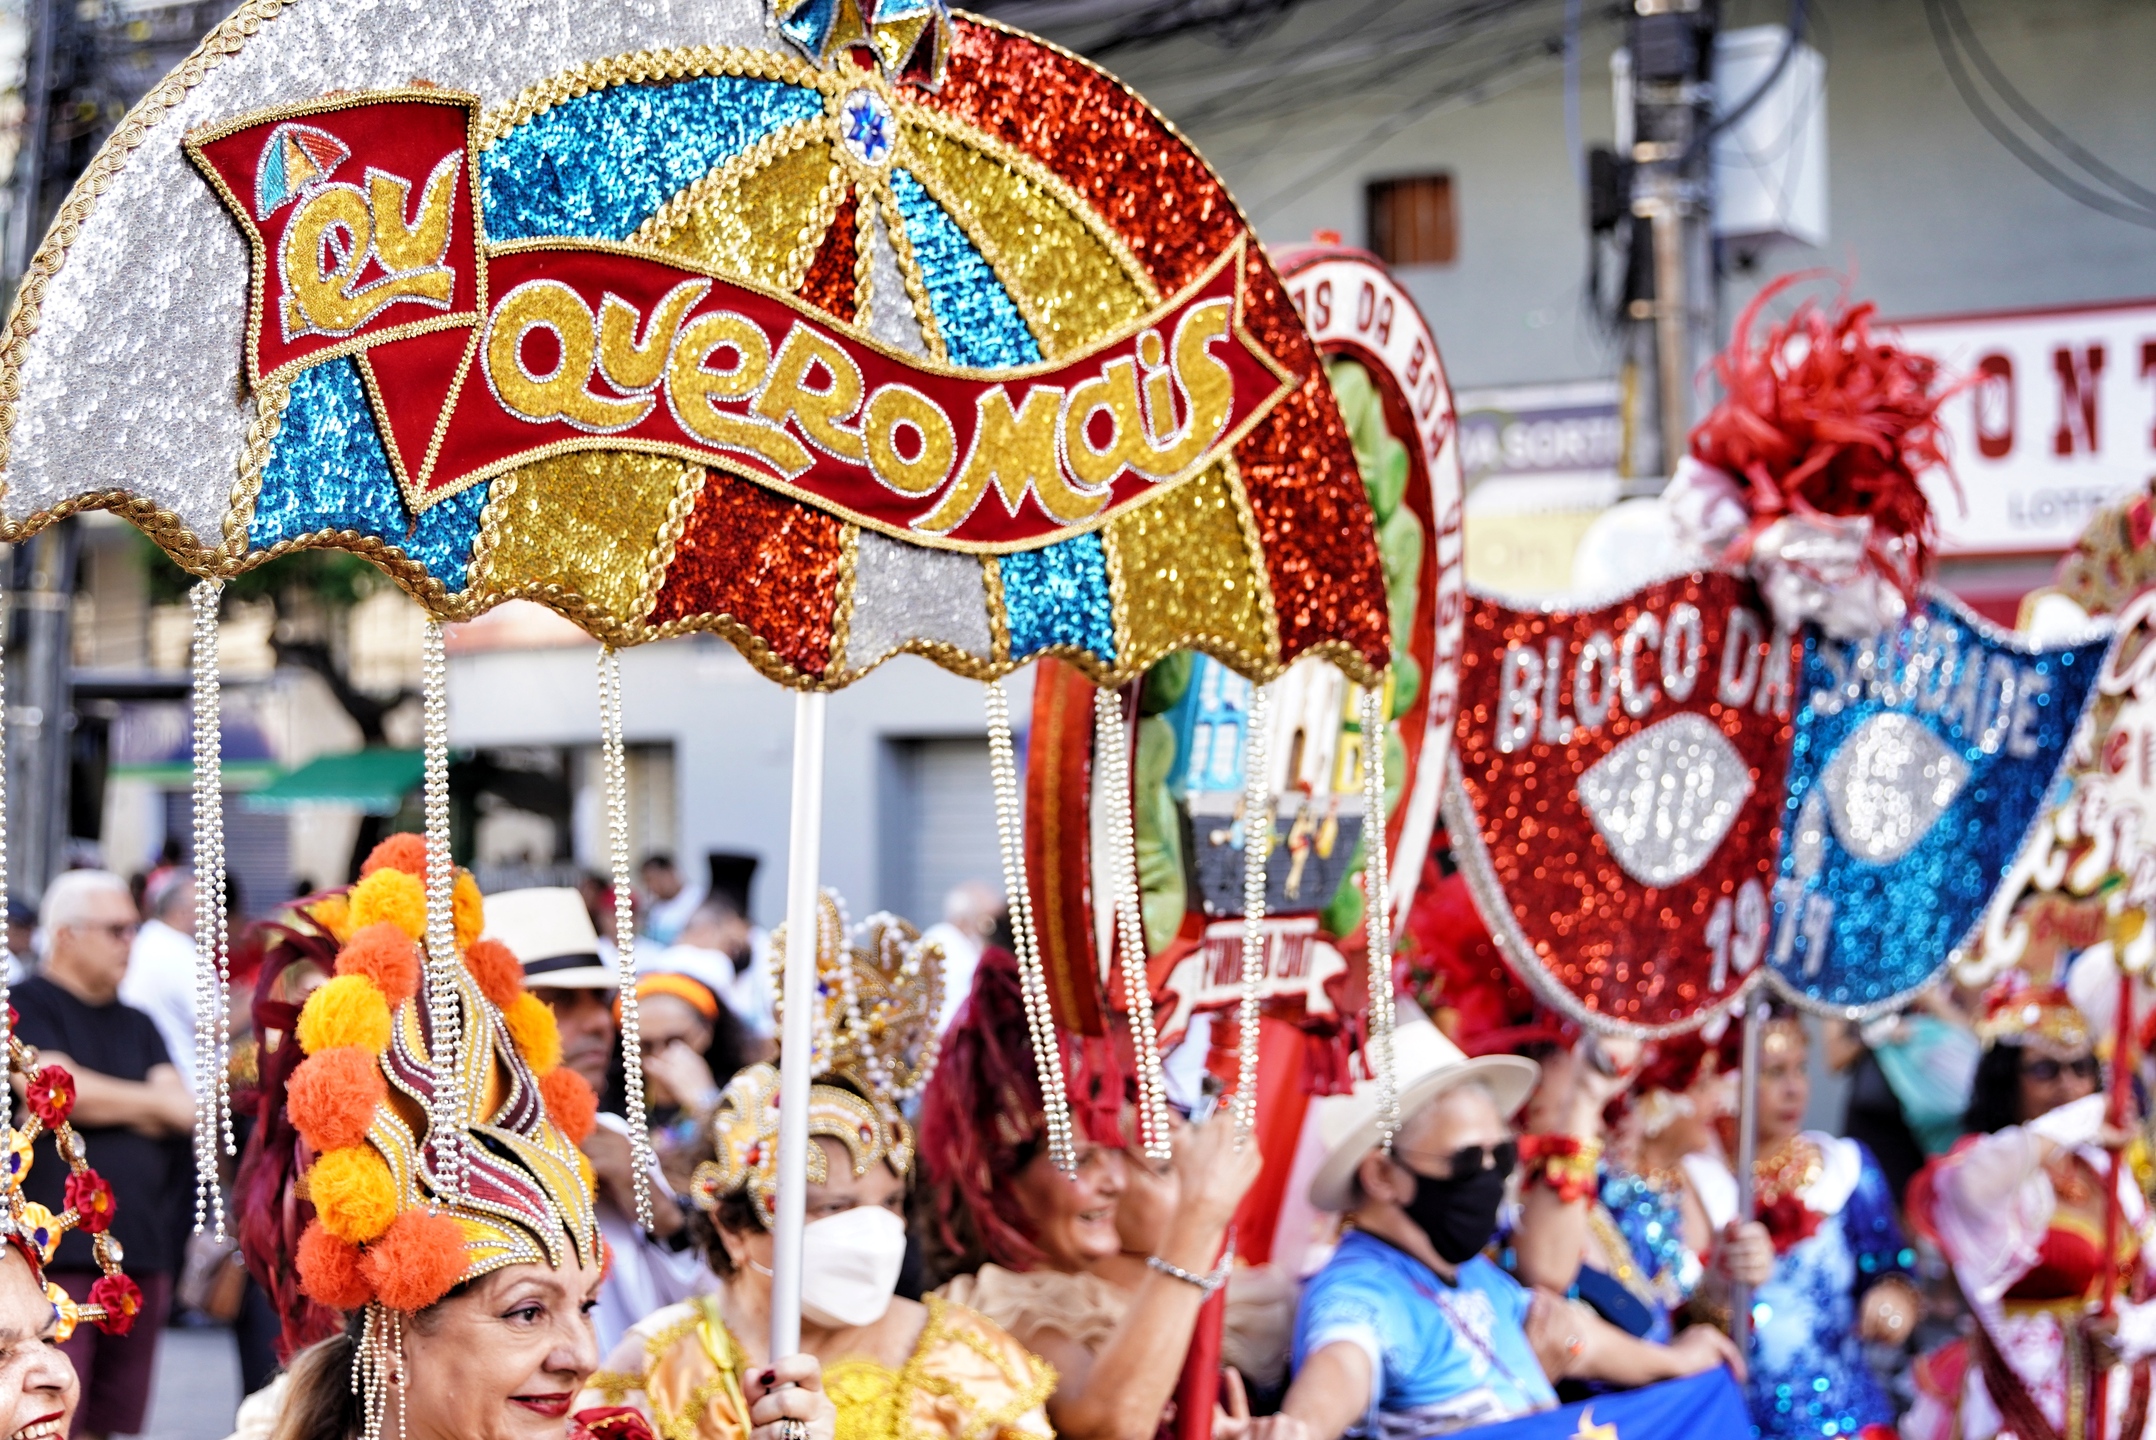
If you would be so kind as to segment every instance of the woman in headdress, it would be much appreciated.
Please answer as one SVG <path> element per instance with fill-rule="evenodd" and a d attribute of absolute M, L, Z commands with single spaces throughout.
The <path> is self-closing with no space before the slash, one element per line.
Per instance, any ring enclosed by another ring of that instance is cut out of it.
<path fill-rule="evenodd" d="M 828 892 L 821 905 L 811 1093 L 801 1300 L 802 1346 L 831 1400 L 837 1440 L 1051 1440 L 1042 1402 L 1055 1382 L 1053 1372 L 992 1322 L 962 1306 L 932 1296 L 923 1304 L 894 1296 L 906 1250 L 904 1210 L 915 1150 L 912 1130 L 897 1108 L 917 1092 L 935 1062 L 934 1022 L 941 1002 L 941 953 L 895 916 L 874 915 L 852 936 Z M 669 1440 L 747 1440 L 754 1426 L 743 1378 L 768 1374 L 773 1209 L 777 1188 L 778 1070 L 760 1063 L 739 1072 L 725 1087 L 710 1126 L 715 1158 L 698 1167 L 690 1189 L 705 1257 L 720 1281 L 717 1293 L 664 1308 L 632 1328 L 585 1391 L 581 1405 L 632 1407 Z M 773 965 L 782 968 L 786 936 L 775 935 Z"/>
<path fill-rule="evenodd" d="M 286 1440 L 448 1440 L 587 1437 L 640 1440 L 649 1433 L 636 1417 L 600 1412 L 572 1416 L 575 1397 L 599 1360 L 587 1315 L 606 1265 L 589 1170 L 575 1146 L 592 1125 L 597 1101 L 586 1081 L 561 1065 L 561 1039 L 547 1005 L 524 989 L 521 965 L 503 945 L 479 939 L 482 906 L 468 875 L 456 876 L 451 967 L 426 962 L 425 847 L 416 836 L 396 836 L 376 849 L 351 891 L 308 903 L 292 934 L 334 942 L 333 974 L 312 989 L 265 1055 L 262 1138 L 249 1179 L 298 1230 L 274 1267 L 293 1274 L 313 1321 L 332 1332 L 292 1355 L 285 1375 L 242 1407 L 240 1432 Z M 760 1440 L 830 1440 L 829 1411 L 813 1361 L 791 1356 L 744 1385 Z M 437 1038 L 454 1064 L 437 1067 Z M 296 957 L 325 947 L 294 943 Z"/>
<path fill-rule="evenodd" d="M 1752 1333 L 1745 1392 L 1756 1432 L 1770 1440 L 1891 1437 L 1895 1410 L 1866 1365 L 1864 1344 L 1905 1345 L 1918 1318 L 1918 1294 L 1908 1275 L 1915 1256 L 1903 1243 L 1891 1192 L 1875 1159 L 1857 1142 L 1801 1128 L 1809 1101 L 1807 1032 L 1794 1013 L 1777 1003 L 1760 1041 L 1757 1100 L 1756 1216 L 1765 1227 L 1774 1255 L 1771 1273 L 1752 1293 Z M 1718 1164 L 1691 1165 L 1711 1225 L 1719 1231 L 1734 1219 L 1737 1180 Z"/>
<path fill-rule="evenodd" d="M 0 1440 L 61 1440 L 70 1435 L 81 1395 L 77 1371 L 60 1349 L 83 1323 L 115 1336 L 127 1334 L 143 1304 L 140 1289 L 120 1270 L 120 1248 L 109 1232 L 117 1207 L 110 1185 L 89 1165 L 85 1147 L 69 1120 L 75 1097 L 72 1077 L 59 1065 L 40 1067 L 36 1050 L 10 1034 L 4 1040 L 7 1083 L 22 1086 L 26 1113 L 22 1125 L 9 1125 L 0 1114 L 0 1227 L 6 1243 L 0 1245 Z M 93 1260 L 101 1273 L 81 1302 L 46 1277 L 45 1270 L 64 1235 L 72 1230 L 90 1238 Z M 64 1167 L 63 1210 L 57 1214 L 27 1197 L 22 1184 L 42 1155 L 44 1165 Z M 55 1143 L 39 1148 L 37 1141 L 48 1134 Z"/>
<path fill-rule="evenodd" d="M 971 994 L 944 1036 L 944 1057 L 922 1100 L 923 1159 L 930 1185 L 930 1243 L 944 1272 L 958 1274 L 940 1292 L 981 1310 L 1054 1365 L 1059 1379 L 1046 1411 L 1063 1440 L 1150 1440 L 1159 1430 L 1184 1366 L 1202 1304 L 1228 1277 L 1221 1247 L 1234 1212 L 1260 1170 L 1258 1146 L 1235 1149 L 1227 1119 L 1190 1128 L 1175 1147 L 1175 1207 L 1152 1251 L 1127 1254 L 1118 1215 L 1129 1178 L 1122 1124 L 1123 1086 L 1095 1056 L 1066 1067 L 1072 1090 L 1076 1174 L 1067 1176 L 1054 1165 L 1015 962 L 1006 951 L 990 949 L 981 958 Z"/>
<path fill-rule="evenodd" d="M 2134 1304 L 2148 1294 L 2150 1216 L 2130 1169 L 2119 1168 L 2116 1201 L 2121 1219 L 2110 1255 L 2103 1250 L 2112 1160 L 2104 1146 L 2128 1140 L 2107 1127 L 2101 1073 L 2086 1020 L 2061 988 L 1999 986 L 1988 998 L 1965 1138 L 1948 1154 L 1932 1162 L 1910 1187 L 1911 1221 L 1929 1230 L 1945 1253 L 1978 1325 L 1968 1336 L 1924 1357 L 1917 1366 L 1919 1396 L 1902 1429 L 1913 1440 L 1984 1440 L 2009 1433 L 2021 1440 L 2149 1435 L 2150 1355 L 2156 1351 L 2156 1304 Z M 2107 1266 L 2114 1267 L 2119 1303 L 2115 1326 L 2094 1321 Z M 2108 1362 L 2105 1424 L 2091 1423 L 2091 1379 Z"/>

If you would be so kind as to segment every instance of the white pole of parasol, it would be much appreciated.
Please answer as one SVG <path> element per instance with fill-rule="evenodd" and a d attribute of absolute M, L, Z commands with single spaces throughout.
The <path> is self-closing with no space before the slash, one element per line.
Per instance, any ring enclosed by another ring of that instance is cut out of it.
<path fill-rule="evenodd" d="M 780 1100 L 770 1316 L 770 1356 L 774 1361 L 799 1349 L 801 1269 L 811 1077 L 811 1020 L 815 997 L 826 695 L 804 691 L 796 699 L 780 1073 Z"/>

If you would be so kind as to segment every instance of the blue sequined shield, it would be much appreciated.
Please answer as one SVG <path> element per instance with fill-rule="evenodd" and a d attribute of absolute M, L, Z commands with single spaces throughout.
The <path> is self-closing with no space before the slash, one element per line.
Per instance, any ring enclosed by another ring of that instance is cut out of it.
<path fill-rule="evenodd" d="M 1788 783 L 1783 845 L 1769 943 L 1771 971 L 1792 1000 L 1823 1011 L 1881 1013 L 1931 981 L 1979 922 L 2045 804 L 2093 690 L 2109 644 L 2108 631 L 2057 646 L 2033 647 L 1937 595 L 1892 634 L 1846 645 L 1808 632 Z"/>

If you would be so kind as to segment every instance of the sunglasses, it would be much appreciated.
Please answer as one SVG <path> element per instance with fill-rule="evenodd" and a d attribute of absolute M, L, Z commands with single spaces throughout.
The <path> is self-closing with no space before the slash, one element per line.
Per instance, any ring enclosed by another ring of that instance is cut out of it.
<path fill-rule="evenodd" d="M 2092 1056 L 2084 1056 L 2064 1062 L 2048 1057 L 2038 1057 L 2023 1061 L 2020 1072 L 2023 1077 L 2042 1083 L 2052 1082 L 2069 1072 L 2080 1078 L 2092 1080 L 2099 1078 L 2101 1072 L 2099 1062 Z"/>
<path fill-rule="evenodd" d="M 1516 1140 L 1507 1140 L 1492 1146 L 1471 1146 L 1460 1148 L 1444 1158 L 1444 1170 L 1440 1173 L 1424 1172 L 1413 1166 L 1408 1167 L 1432 1179 L 1459 1179 L 1487 1170 L 1493 1170 L 1508 1176 L 1517 1165 L 1518 1147 Z M 1410 1152 L 1397 1151 L 1403 1158 Z M 1433 1162 L 1441 1157 L 1428 1157 Z"/>

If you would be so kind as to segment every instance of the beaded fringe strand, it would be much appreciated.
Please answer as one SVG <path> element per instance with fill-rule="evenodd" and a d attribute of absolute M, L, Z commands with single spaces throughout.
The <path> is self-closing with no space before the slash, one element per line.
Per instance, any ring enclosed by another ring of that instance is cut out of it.
<path fill-rule="evenodd" d="M 1264 925 L 1273 821 L 1269 764 L 1270 686 L 1253 685 L 1246 720 L 1242 830 L 1244 845 L 1244 927 L 1241 956 L 1241 992 L 1237 1012 L 1237 1081 L 1234 1102 L 1238 1149 L 1249 1142 L 1255 1129 L 1260 1028 L 1260 993 L 1267 966 L 1267 939 Z"/>
<path fill-rule="evenodd" d="M 1150 991 L 1150 982 L 1135 854 L 1135 827 L 1129 759 L 1129 738 L 1120 691 L 1097 688 L 1094 695 L 1095 724 L 1094 775 L 1102 801 L 1109 808 L 1109 866 L 1117 931 L 1139 1089 L 1139 1117 L 1143 1149 L 1149 1160 L 1166 1161 L 1172 1156 L 1165 1090 Z"/>
<path fill-rule="evenodd" d="M 1007 692 L 999 680 L 984 684 L 991 766 L 1008 910 L 1022 994 L 1041 1093 L 1050 1157 L 1064 1175 L 1076 1174 L 1076 1154 L 1057 1031 L 1038 947 L 1024 863 L 1023 804 L 1018 788 Z"/>
<path fill-rule="evenodd" d="M 1389 1153 L 1400 1123 L 1393 1042 L 1395 1013 L 1387 845 L 1385 750 L 1387 731 L 1386 686 L 1363 690 L 1360 699 L 1362 766 L 1364 786 L 1365 934 L 1368 970 L 1369 1024 L 1366 1061 L 1375 1085 L 1381 1147 Z"/>
<path fill-rule="evenodd" d="M 626 757 L 619 651 L 603 645 L 598 655 L 598 685 L 602 739 L 601 770 L 606 799 L 614 909 L 614 933 L 624 1073 L 626 1119 L 630 1135 L 635 1212 L 638 1225 L 648 1232 L 654 1226 L 649 1176 L 654 1161 L 648 1137 L 637 984 Z"/>
<path fill-rule="evenodd" d="M 196 1197 L 194 1231 L 225 1239 L 225 1214 L 220 1177 L 220 1153 L 234 1153 L 230 1115 L 229 1066 L 229 950 L 224 849 L 219 628 L 222 581 L 205 579 L 192 587 L 193 867 L 195 890 L 195 1016 L 194 1037 Z"/>
<path fill-rule="evenodd" d="M 455 1205 L 463 1196 L 463 1075 L 460 1062 L 462 1009 L 459 1003 L 454 908 L 454 866 L 452 857 L 448 768 L 447 676 L 443 625 L 430 619 L 424 629 L 422 669 L 424 729 L 424 799 L 427 992 L 434 1088 L 430 1119 L 430 1140 L 434 1158 L 434 1191 L 441 1204 Z"/>

